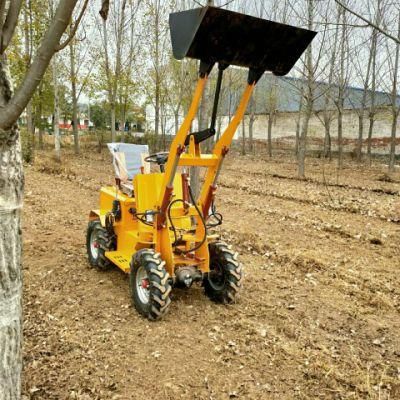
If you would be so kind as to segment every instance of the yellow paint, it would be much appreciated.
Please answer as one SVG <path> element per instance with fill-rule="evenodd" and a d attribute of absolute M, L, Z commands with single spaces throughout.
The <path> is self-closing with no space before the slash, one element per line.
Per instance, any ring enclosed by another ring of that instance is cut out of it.
<path fill-rule="evenodd" d="M 149 211 L 159 212 L 169 182 L 173 182 L 173 192 L 169 201 L 172 202 L 176 199 L 182 199 L 183 194 L 181 174 L 176 169 L 195 166 L 208 168 L 205 179 L 197 204 L 200 211 L 205 203 L 210 186 L 215 183 L 215 179 L 222 164 L 223 159 L 231 143 L 235 133 L 244 115 L 255 85 L 247 85 L 237 111 L 231 122 L 216 144 L 212 154 L 201 154 L 200 145 L 196 144 L 192 136 L 187 150 L 181 154 L 185 141 L 197 112 L 207 79 L 207 77 L 199 79 L 189 111 L 181 127 L 173 140 L 164 173 L 140 174 L 133 179 L 134 197 L 130 197 L 113 187 L 103 187 L 100 193 L 100 209 L 91 212 L 90 219 L 99 218 L 104 226 L 107 213 L 111 211 L 113 200 L 117 198 L 121 205 L 121 219 L 114 224 L 114 231 L 117 237 L 117 251 L 106 252 L 106 256 L 115 264 L 125 272 L 129 272 L 129 264 L 133 254 L 143 248 L 154 248 L 166 263 L 167 270 L 172 277 L 177 266 L 186 265 L 196 265 L 204 272 L 209 272 L 209 256 L 208 245 L 210 241 L 217 240 L 216 236 L 208 236 L 199 249 L 189 254 L 183 254 L 173 249 L 174 236 L 169 218 L 161 229 L 157 229 L 157 220 L 161 217 L 156 213 L 152 226 L 146 225 L 132 214 L 136 213 L 145 213 Z M 175 202 L 171 208 L 171 217 L 182 242 L 177 248 L 187 250 L 199 245 L 203 240 L 205 232 L 201 219 L 194 206 L 185 206 L 180 202 Z"/>

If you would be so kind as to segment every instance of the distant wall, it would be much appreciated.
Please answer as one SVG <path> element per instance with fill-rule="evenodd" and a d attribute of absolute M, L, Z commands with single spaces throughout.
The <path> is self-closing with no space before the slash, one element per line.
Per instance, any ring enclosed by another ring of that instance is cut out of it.
<path fill-rule="evenodd" d="M 381 109 L 376 113 L 373 134 L 373 139 L 372 144 L 376 153 L 386 153 L 389 149 L 389 140 L 391 133 L 392 116 L 390 110 L 386 109 Z M 296 123 L 298 119 L 298 113 L 278 113 L 275 118 L 272 130 L 272 136 L 273 140 L 277 140 L 294 141 L 296 133 Z M 345 110 L 343 117 L 343 137 L 346 152 L 354 150 L 358 136 L 359 125 L 358 124 L 358 114 L 350 110 Z M 311 148 L 322 146 L 325 133 L 324 127 L 318 116 L 313 115 L 310 121 L 308 136 Z M 257 115 L 253 127 L 253 138 L 257 140 L 267 140 L 268 119 L 268 115 Z M 331 134 L 333 150 L 335 150 L 337 138 L 337 114 L 331 124 Z M 369 125 L 368 112 L 366 111 L 366 117 L 364 123 L 364 142 L 367 138 Z M 245 116 L 245 136 L 248 138 L 249 116 Z M 236 134 L 235 139 L 240 139 L 242 136 L 243 125 L 241 124 Z M 222 117 L 222 130 L 228 124 L 228 117 Z M 400 117 L 397 124 L 397 136 L 400 142 Z M 395 151 L 400 155 L 400 145 Z M 321 119 L 323 114 L 320 114 Z"/>

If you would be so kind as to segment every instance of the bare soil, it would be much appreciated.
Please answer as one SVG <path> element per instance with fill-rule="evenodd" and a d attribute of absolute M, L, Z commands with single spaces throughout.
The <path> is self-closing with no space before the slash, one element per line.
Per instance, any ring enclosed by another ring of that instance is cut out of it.
<path fill-rule="evenodd" d="M 85 234 L 89 210 L 97 206 L 99 187 L 112 182 L 113 174 L 110 158 L 105 154 L 66 155 L 61 167 L 42 154 L 38 155 L 35 165 L 26 167 L 26 193 L 23 224 L 24 238 L 24 309 L 25 313 L 24 394 L 29 399 L 216 399 L 400 399 L 400 281 L 399 277 L 400 243 L 400 174 L 388 177 L 384 165 L 374 165 L 370 168 L 350 163 L 338 174 L 334 163 L 312 160 L 308 162 L 309 180 L 297 180 L 294 160 L 280 157 L 271 160 L 229 155 L 221 178 L 217 204 L 225 219 L 220 235 L 238 251 L 245 270 L 244 288 L 237 304 L 230 306 L 215 305 L 204 296 L 201 286 L 187 291 L 175 290 L 170 312 L 161 322 L 151 323 L 141 318 L 131 306 L 127 277 L 117 269 L 101 273 L 89 267 L 85 247 Z"/>

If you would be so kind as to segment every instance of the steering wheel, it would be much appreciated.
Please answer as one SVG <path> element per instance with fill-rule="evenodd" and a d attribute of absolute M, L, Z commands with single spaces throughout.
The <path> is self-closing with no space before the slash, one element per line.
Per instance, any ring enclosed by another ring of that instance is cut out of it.
<path fill-rule="evenodd" d="M 144 159 L 146 162 L 158 164 L 160 168 L 161 173 L 165 171 L 165 163 L 167 162 L 169 154 L 169 152 L 157 152 L 159 153 L 155 153 L 148 156 Z"/>

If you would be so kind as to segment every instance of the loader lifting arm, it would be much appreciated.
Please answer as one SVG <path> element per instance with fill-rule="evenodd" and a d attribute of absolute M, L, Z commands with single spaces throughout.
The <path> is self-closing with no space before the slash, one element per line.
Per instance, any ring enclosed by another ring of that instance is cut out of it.
<path fill-rule="evenodd" d="M 172 199 L 173 182 L 178 166 L 190 167 L 195 166 L 209 167 L 198 201 L 205 219 L 206 218 L 216 189 L 216 185 L 223 159 L 228 151 L 236 131 L 245 113 L 255 85 L 265 71 L 270 71 L 277 75 L 284 75 L 288 73 L 315 36 L 315 32 L 222 9 L 208 6 L 201 8 L 170 14 L 171 41 L 175 58 L 180 59 L 187 57 L 200 60 L 200 75 L 187 116 L 172 142 L 158 204 L 159 213 L 156 224 L 158 231 L 166 226 L 166 211 Z M 217 142 L 211 155 L 202 155 L 199 146 L 200 142 L 214 135 L 218 103 L 222 81 L 223 71 L 231 65 L 249 68 L 248 81 L 235 115 Z M 200 132 L 190 133 L 190 127 L 197 113 L 208 77 L 215 63 L 219 66 L 216 90 L 210 128 Z M 187 145 L 190 149 L 185 153 Z"/>
<path fill-rule="evenodd" d="M 224 158 L 228 151 L 237 129 L 244 116 L 255 86 L 266 70 L 278 75 L 284 75 L 288 73 L 315 36 L 315 32 L 208 6 L 208 7 L 170 14 L 171 41 L 175 58 L 180 59 L 187 57 L 200 60 L 199 78 L 187 116 L 172 142 L 157 205 L 157 213 L 154 224 L 154 233 L 156 248 L 163 256 L 169 266 L 176 264 L 176 248 L 172 250 L 173 245 L 170 238 L 167 214 L 173 201 L 174 181 L 178 167 L 207 167 L 207 173 L 198 199 L 189 199 L 186 192 L 189 188 L 186 171 L 182 176 L 183 192 L 186 198 L 182 199 L 183 211 L 197 221 L 195 234 L 186 238 L 186 252 L 192 251 L 203 272 L 207 272 L 209 257 L 208 251 L 206 222 L 217 188 L 217 182 Z M 215 125 L 220 92 L 224 70 L 231 65 L 249 68 L 247 84 L 235 114 L 225 130 L 215 145 L 212 154 L 201 154 L 200 143 L 215 134 Z M 218 76 L 210 128 L 199 132 L 191 133 L 190 128 L 197 113 L 209 74 L 216 63 L 218 63 Z M 189 200 L 193 203 L 190 208 Z"/>

